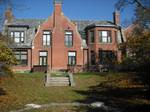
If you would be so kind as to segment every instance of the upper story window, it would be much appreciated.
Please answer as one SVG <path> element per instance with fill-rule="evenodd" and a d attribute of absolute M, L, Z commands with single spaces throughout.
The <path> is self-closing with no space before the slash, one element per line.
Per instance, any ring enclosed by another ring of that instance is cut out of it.
<path fill-rule="evenodd" d="M 94 31 L 90 31 L 90 43 L 94 43 L 95 39 L 94 36 Z"/>
<path fill-rule="evenodd" d="M 100 43 L 111 43 L 112 42 L 111 31 L 99 31 L 100 41 Z"/>
<path fill-rule="evenodd" d="M 72 31 L 66 31 L 65 34 L 65 45 L 68 47 L 72 47 L 73 45 L 73 35 Z"/>
<path fill-rule="evenodd" d="M 15 43 L 24 43 L 25 38 L 25 34 L 24 31 L 12 31 L 11 30 L 10 35 L 14 40 Z"/>
<path fill-rule="evenodd" d="M 43 31 L 43 46 L 50 46 L 51 44 L 51 32 L 49 31 Z"/>

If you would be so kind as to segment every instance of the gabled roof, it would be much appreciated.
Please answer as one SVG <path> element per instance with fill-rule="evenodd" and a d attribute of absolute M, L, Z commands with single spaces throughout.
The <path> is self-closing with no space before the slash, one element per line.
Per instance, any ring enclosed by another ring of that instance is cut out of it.
<path fill-rule="evenodd" d="M 86 26 L 88 27 L 85 28 L 98 27 L 114 27 L 118 28 L 118 25 L 117 25 L 110 21 L 96 21 L 92 23 Z"/>
<path fill-rule="evenodd" d="M 109 21 L 105 21 L 91 20 L 70 20 L 77 25 L 78 31 L 85 31 L 83 30 L 87 27 L 94 26 L 116 26 L 113 22 Z M 28 25 L 31 29 L 33 27 L 36 28 L 37 27 L 45 21 L 45 19 L 14 19 L 11 24 L 11 25 L 18 26 L 24 26 Z"/>
<path fill-rule="evenodd" d="M 14 19 L 11 23 L 10 25 L 14 26 L 12 25 L 17 26 L 29 26 L 30 28 L 34 27 L 34 28 L 39 26 L 39 25 L 45 21 L 45 19 Z"/>
<path fill-rule="evenodd" d="M 22 44 L 15 46 L 11 46 L 14 48 L 31 48 L 33 39 L 35 35 L 35 31 L 38 27 L 38 26 L 42 24 L 46 19 L 15 19 L 10 23 L 5 25 L 7 25 L 11 27 L 26 27 L 28 28 L 28 33 L 26 38 L 26 42 L 23 44 Z M 118 28 L 119 27 L 112 22 L 108 21 L 89 20 L 70 20 L 77 25 L 77 28 L 79 32 L 80 33 L 82 38 L 85 39 L 85 29 L 87 28 L 96 27 L 94 26 L 110 27 L 114 27 Z"/>

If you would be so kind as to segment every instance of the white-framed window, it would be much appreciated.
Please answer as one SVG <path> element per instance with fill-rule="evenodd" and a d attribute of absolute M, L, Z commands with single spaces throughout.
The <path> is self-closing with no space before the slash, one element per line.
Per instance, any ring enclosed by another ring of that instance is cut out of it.
<path fill-rule="evenodd" d="M 73 32 L 71 31 L 66 31 L 65 34 L 65 45 L 68 47 L 72 47 L 73 45 Z"/>
<path fill-rule="evenodd" d="M 76 52 L 74 51 L 69 51 L 68 54 L 68 65 L 76 65 Z"/>
<path fill-rule="evenodd" d="M 25 38 L 25 34 L 24 31 L 12 31 L 11 30 L 10 35 L 13 39 L 15 43 L 24 43 Z"/>
<path fill-rule="evenodd" d="M 99 31 L 100 43 L 111 43 L 112 42 L 111 31 Z"/>
<path fill-rule="evenodd" d="M 43 46 L 50 46 L 51 44 L 51 32 L 49 31 L 43 31 L 43 36 L 42 40 L 43 42 Z"/>
<path fill-rule="evenodd" d="M 27 55 L 28 57 L 27 53 L 28 55 L 27 51 L 14 51 L 15 56 L 18 62 L 18 65 L 27 65 L 28 61 L 28 58 Z"/>
<path fill-rule="evenodd" d="M 39 54 L 39 65 L 47 65 L 48 52 L 46 51 L 40 51 Z"/>

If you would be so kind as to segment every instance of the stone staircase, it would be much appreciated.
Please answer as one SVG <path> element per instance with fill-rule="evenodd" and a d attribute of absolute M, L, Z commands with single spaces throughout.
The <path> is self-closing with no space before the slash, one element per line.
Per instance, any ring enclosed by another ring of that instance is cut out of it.
<path fill-rule="evenodd" d="M 51 86 L 69 86 L 70 84 L 69 77 L 50 77 L 48 85 Z"/>
<path fill-rule="evenodd" d="M 55 71 L 50 71 L 52 72 L 48 72 L 46 75 L 45 80 L 45 86 L 48 86 L 46 87 L 51 86 L 74 86 L 75 84 L 73 79 L 73 75 L 69 73 L 66 73 L 58 71 L 57 72 Z"/>

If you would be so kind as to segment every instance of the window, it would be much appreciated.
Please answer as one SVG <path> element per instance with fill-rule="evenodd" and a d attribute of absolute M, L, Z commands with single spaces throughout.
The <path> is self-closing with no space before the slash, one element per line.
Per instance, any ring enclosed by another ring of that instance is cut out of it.
<path fill-rule="evenodd" d="M 14 40 L 15 43 L 24 43 L 24 40 L 25 36 L 24 31 L 12 31 L 11 30 L 10 35 Z"/>
<path fill-rule="evenodd" d="M 95 65 L 96 63 L 96 59 L 95 52 L 93 51 L 91 51 L 91 65 Z"/>
<path fill-rule="evenodd" d="M 71 51 L 73 52 L 68 52 L 68 65 L 76 65 L 76 52 L 75 52 Z"/>
<path fill-rule="evenodd" d="M 100 50 L 99 53 L 100 60 L 100 64 L 109 64 L 113 62 L 113 61 L 117 59 L 115 53 L 112 51 Z"/>
<path fill-rule="evenodd" d="M 14 53 L 17 60 L 19 62 L 18 65 L 27 65 L 27 51 L 15 51 Z"/>
<path fill-rule="evenodd" d="M 39 65 L 47 65 L 47 51 L 40 51 L 39 54 Z"/>
<path fill-rule="evenodd" d="M 95 40 L 94 35 L 94 31 L 90 31 L 90 42 L 93 43 L 94 43 Z"/>
<path fill-rule="evenodd" d="M 117 31 L 113 32 L 115 33 L 115 42 L 117 43 L 118 36 L 117 35 Z"/>
<path fill-rule="evenodd" d="M 111 43 L 112 42 L 111 35 L 111 31 L 100 31 L 99 34 L 100 38 L 100 42 L 103 43 Z"/>
<path fill-rule="evenodd" d="M 73 36 L 72 31 L 66 31 L 65 34 L 65 45 L 68 47 L 72 47 L 73 45 Z"/>
<path fill-rule="evenodd" d="M 51 32 L 49 31 L 43 31 L 43 46 L 50 46 L 51 44 Z"/>

